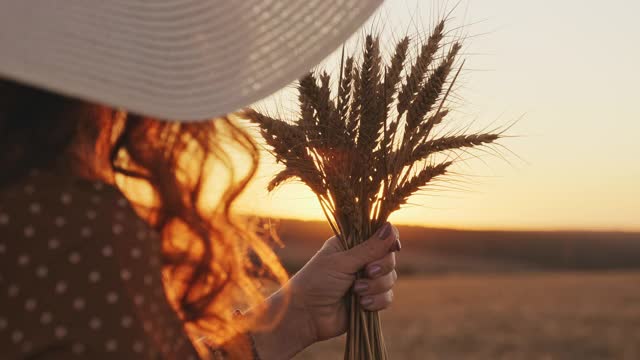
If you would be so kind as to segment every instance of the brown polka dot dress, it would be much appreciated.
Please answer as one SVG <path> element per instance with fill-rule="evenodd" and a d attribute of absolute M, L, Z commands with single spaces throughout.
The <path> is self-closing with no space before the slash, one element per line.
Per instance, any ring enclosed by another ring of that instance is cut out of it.
<path fill-rule="evenodd" d="M 31 175 L 19 184 L 0 190 L 0 359 L 199 359 L 198 355 L 184 331 L 181 322 L 166 300 L 160 277 L 160 244 L 156 234 L 133 212 L 128 203 L 116 190 L 101 183 L 94 183 L 33 171 Z"/>

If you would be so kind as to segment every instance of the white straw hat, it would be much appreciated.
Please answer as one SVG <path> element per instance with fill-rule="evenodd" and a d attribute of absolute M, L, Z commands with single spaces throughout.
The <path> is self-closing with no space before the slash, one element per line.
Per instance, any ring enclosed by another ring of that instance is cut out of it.
<path fill-rule="evenodd" d="M 60 0 L 0 0 L 0 78 L 5 78 L 75 97 L 165 119 L 196 120 L 209 118 L 236 110 L 252 103 L 287 85 L 326 57 L 353 33 L 373 12 L 383 0 Z"/>

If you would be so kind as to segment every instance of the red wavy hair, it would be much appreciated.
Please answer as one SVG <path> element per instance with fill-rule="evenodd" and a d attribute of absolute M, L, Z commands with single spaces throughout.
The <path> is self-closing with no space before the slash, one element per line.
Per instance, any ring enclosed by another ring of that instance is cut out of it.
<path fill-rule="evenodd" d="M 232 319 L 232 309 L 238 306 L 258 306 L 263 300 L 262 279 L 273 280 L 282 285 L 287 276 L 271 249 L 248 225 L 247 221 L 240 221 L 232 215 L 233 204 L 253 177 L 258 163 L 258 150 L 250 136 L 227 117 L 207 121 L 187 123 L 171 122 L 131 114 L 0 79 L 0 169 L 0 186 L 19 181 L 29 169 L 68 166 L 79 176 L 91 179 L 101 179 L 117 187 L 130 201 L 140 216 L 161 234 L 165 284 L 169 298 L 191 335 L 206 336 L 214 345 L 222 345 L 254 323 Z M 246 170 L 239 174 L 236 157 L 245 157 Z"/>

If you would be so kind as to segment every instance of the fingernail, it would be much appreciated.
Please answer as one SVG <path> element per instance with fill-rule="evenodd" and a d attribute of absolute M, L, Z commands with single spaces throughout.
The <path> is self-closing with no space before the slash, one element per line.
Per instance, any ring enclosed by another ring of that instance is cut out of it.
<path fill-rule="evenodd" d="M 370 276 L 374 276 L 380 273 L 381 271 L 382 270 L 380 265 L 374 265 L 369 268 L 369 274 Z"/>
<path fill-rule="evenodd" d="M 391 226 L 389 222 L 386 222 L 383 226 L 381 230 L 379 231 L 378 236 L 381 239 L 386 239 L 389 235 L 391 231 Z"/>
<path fill-rule="evenodd" d="M 364 306 L 366 306 L 372 304 L 374 300 L 373 299 L 372 297 L 365 297 L 361 299 L 360 304 Z"/>
<path fill-rule="evenodd" d="M 399 239 L 398 238 L 392 247 L 391 246 L 390 252 L 398 252 L 400 251 L 402 247 L 401 243 Z"/>
<path fill-rule="evenodd" d="M 356 282 L 355 287 L 354 285 L 354 290 L 357 292 L 362 292 L 368 289 L 369 286 L 368 285 L 366 282 Z"/>

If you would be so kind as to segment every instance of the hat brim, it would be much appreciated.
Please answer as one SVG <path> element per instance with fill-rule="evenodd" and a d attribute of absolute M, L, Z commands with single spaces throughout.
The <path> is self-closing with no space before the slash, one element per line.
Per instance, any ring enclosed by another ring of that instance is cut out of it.
<path fill-rule="evenodd" d="M 176 120 L 198 120 L 207 119 L 233 111 L 258 101 L 290 83 L 325 58 L 352 34 L 374 11 L 383 0 L 339 0 L 270 1 L 258 0 L 229 1 L 221 0 L 124 0 L 120 1 L 86 0 L 49 1 L 15 0 L 0 4 L 0 76 L 67 95 L 163 119 Z"/>

